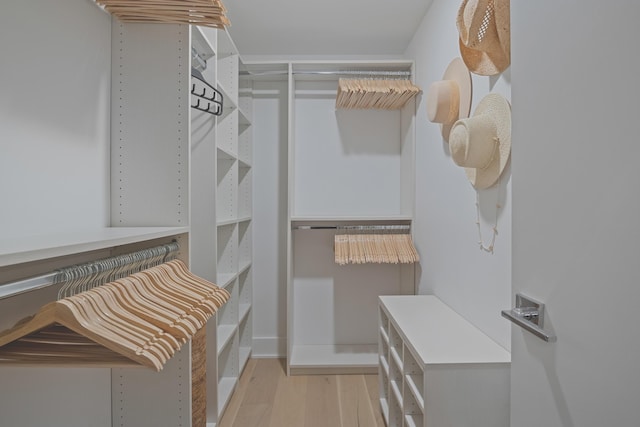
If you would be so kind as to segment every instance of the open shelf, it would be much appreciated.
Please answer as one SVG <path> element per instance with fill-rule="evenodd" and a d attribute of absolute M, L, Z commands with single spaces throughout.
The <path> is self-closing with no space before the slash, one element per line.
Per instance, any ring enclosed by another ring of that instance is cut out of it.
<path fill-rule="evenodd" d="M 228 288 L 230 284 L 232 284 L 235 279 L 236 279 L 237 275 L 234 273 L 230 273 L 226 274 L 220 274 L 218 275 L 218 279 L 216 284 L 220 287 L 224 288 Z"/>
<path fill-rule="evenodd" d="M 0 267 L 10 265 L 69 255 L 134 243 L 181 234 L 189 232 L 189 227 L 109 227 L 92 230 L 25 236 L 18 238 L 4 238 L 0 240 Z"/>
<path fill-rule="evenodd" d="M 378 360 L 377 345 L 294 345 L 289 363 L 292 374 L 304 374 L 309 372 L 318 373 L 339 373 L 343 372 L 362 373 L 368 373 L 373 374 L 378 372 Z"/>
<path fill-rule="evenodd" d="M 204 33 L 202 29 L 198 26 L 192 25 L 191 28 L 192 44 L 192 48 L 194 48 L 200 57 L 205 61 L 215 56 L 215 49 L 214 45 L 210 42 L 208 37 Z"/>
<path fill-rule="evenodd" d="M 231 378 L 222 378 L 218 383 L 218 400 L 219 416 L 221 416 L 225 409 L 237 384 L 237 379 Z"/>
<path fill-rule="evenodd" d="M 508 352 L 434 296 L 415 295 L 411 296 L 380 296 L 379 325 L 389 324 L 389 334 L 387 342 L 381 326 L 379 336 L 379 371 L 381 380 L 380 399 L 388 403 L 387 426 L 426 427 L 439 424 L 446 419 L 449 425 L 470 425 L 486 427 L 508 426 L 510 356 Z M 388 370 L 388 388 L 386 383 Z"/>
<path fill-rule="evenodd" d="M 219 325 L 217 333 L 218 335 L 218 344 L 217 349 L 219 355 L 229 345 L 232 340 L 237 329 L 236 325 Z"/>

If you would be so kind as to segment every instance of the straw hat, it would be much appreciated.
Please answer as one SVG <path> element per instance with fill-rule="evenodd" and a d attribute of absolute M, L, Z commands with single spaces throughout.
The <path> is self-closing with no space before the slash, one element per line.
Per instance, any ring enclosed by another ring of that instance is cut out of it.
<path fill-rule="evenodd" d="M 445 141 L 449 141 L 449 135 L 452 125 L 459 119 L 468 117 L 471 109 L 472 87 L 472 82 L 470 73 L 463 61 L 459 58 L 455 58 L 448 66 L 443 76 L 442 80 L 432 83 L 429 89 L 426 104 L 428 119 L 432 122 L 441 124 L 441 129 L 442 135 Z"/>
<path fill-rule="evenodd" d="M 457 26 L 459 34 L 459 44 L 461 56 L 472 73 L 489 76 L 497 74 L 505 70 L 510 64 L 510 0 L 463 0 L 457 15 Z"/>
<path fill-rule="evenodd" d="M 450 151 L 453 161 L 459 166 L 464 167 L 468 178 L 474 188 L 479 189 L 489 188 L 494 185 L 504 170 L 508 161 L 511 149 L 511 110 L 509 102 L 502 96 L 497 94 L 489 94 L 481 100 L 472 117 L 459 120 L 452 127 L 449 140 Z"/>

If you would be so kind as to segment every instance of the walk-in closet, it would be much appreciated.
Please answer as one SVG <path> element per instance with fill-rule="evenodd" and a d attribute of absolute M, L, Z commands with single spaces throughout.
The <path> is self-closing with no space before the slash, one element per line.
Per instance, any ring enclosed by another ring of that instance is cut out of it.
<path fill-rule="evenodd" d="M 2 0 L 0 14 L 0 427 L 499 427 L 635 425 L 640 416 L 633 398 L 640 392 L 633 355 L 640 351 L 633 304 L 638 300 L 637 219 L 640 214 L 636 136 L 638 60 L 635 55 L 640 6 L 585 0 L 577 5 L 545 0 L 399 0 L 386 4 L 368 0 L 330 0 L 320 3 L 248 0 Z"/>

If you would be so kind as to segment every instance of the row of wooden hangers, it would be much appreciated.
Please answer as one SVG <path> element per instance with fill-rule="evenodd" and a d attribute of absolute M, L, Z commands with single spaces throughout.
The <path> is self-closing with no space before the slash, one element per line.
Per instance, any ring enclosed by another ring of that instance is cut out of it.
<path fill-rule="evenodd" d="M 230 297 L 227 291 L 193 274 L 181 260 L 173 260 L 58 300 L 44 305 L 35 315 L 20 322 L 14 327 L 0 334 L 0 363 L 24 365 L 39 364 L 82 366 L 86 365 L 113 366 L 142 365 L 159 371 L 172 356 L 205 325 L 207 321 Z"/>
<path fill-rule="evenodd" d="M 95 0 L 95 2 L 123 22 L 175 23 L 182 24 L 189 24 L 219 28 L 224 28 L 230 26 L 230 22 L 226 15 L 226 9 L 220 0 Z"/>
<path fill-rule="evenodd" d="M 386 234 L 336 234 L 334 240 L 335 258 L 335 262 L 340 265 L 354 264 L 377 263 L 397 264 L 400 263 L 414 263 L 419 261 L 419 256 L 413 242 L 410 234 Z"/>
<path fill-rule="evenodd" d="M 402 108 L 406 103 L 420 93 L 421 89 L 410 81 L 406 79 L 352 79 L 340 78 L 338 84 L 338 90 L 336 100 L 336 108 L 341 109 L 377 109 L 394 110 Z"/>

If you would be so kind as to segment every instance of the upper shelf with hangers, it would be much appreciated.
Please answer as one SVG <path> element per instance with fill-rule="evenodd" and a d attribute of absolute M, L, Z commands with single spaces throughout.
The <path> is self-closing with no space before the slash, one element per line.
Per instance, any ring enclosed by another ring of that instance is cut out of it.
<path fill-rule="evenodd" d="M 45 305 L 32 317 L 20 322 L 14 327 L 0 333 L 0 364 L 23 365 L 101 366 L 106 367 L 136 365 L 145 366 L 159 371 L 170 358 L 205 325 L 207 321 L 229 298 L 229 292 L 191 273 L 182 261 L 172 259 L 179 249 L 176 242 L 127 254 L 62 269 L 55 276 L 63 285 L 58 294 L 58 300 Z"/>
<path fill-rule="evenodd" d="M 290 72 L 294 80 L 299 81 L 338 80 L 338 90 L 336 102 L 336 108 L 343 109 L 379 109 L 394 110 L 402 108 L 406 103 L 420 93 L 421 89 L 411 82 L 413 63 L 409 61 L 326 61 L 309 60 L 289 63 L 286 68 L 283 63 L 248 63 L 241 75 L 258 80 L 263 79 L 276 78 L 281 75 L 286 77 Z"/>
<path fill-rule="evenodd" d="M 336 99 L 336 108 L 343 109 L 370 109 L 397 110 L 403 107 L 410 100 L 420 93 L 420 88 L 407 79 L 386 79 L 371 78 L 340 78 L 338 84 L 338 91 Z"/>
<path fill-rule="evenodd" d="M 64 232 L 28 237 L 21 237 L 16 239 L 4 238 L 0 240 L 0 267 L 13 265 L 107 248 L 148 240 L 183 234 L 189 231 L 189 227 L 108 227 L 105 228 L 80 232 Z"/>
<path fill-rule="evenodd" d="M 231 24 L 226 15 L 226 9 L 221 1 L 215 0 L 95 0 L 96 4 L 123 22 L 158 23 L 170 23 L 200 25 L 223 29 Z"/>

